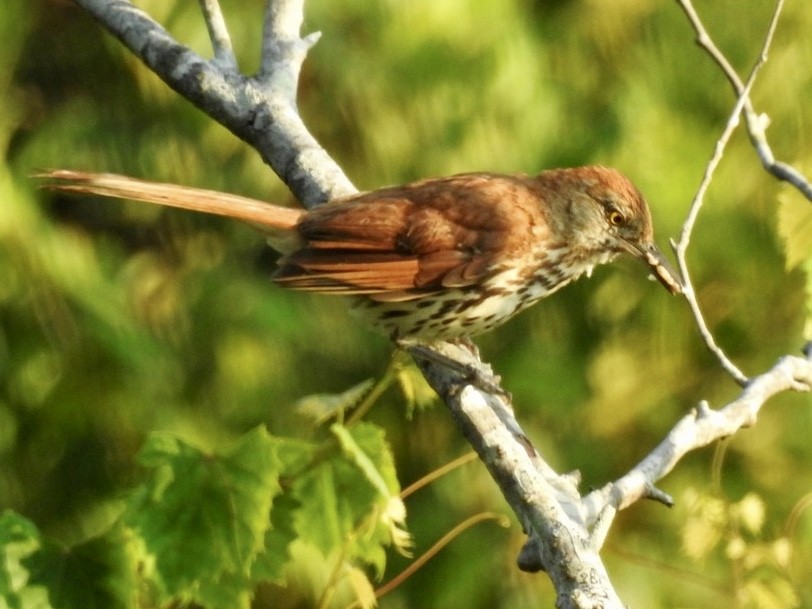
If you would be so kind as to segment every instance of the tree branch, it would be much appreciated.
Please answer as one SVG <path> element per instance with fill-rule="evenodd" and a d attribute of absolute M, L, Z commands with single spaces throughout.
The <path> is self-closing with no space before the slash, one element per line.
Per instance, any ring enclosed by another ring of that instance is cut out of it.
<path fill-rule="evenodd" d="M 296 107 L 296 82 L 307 48 L 315 42 L 315 36 L 299 39 L 298 25 L 302 20 L 290 19 L 288 15 L 302 9 L 303 0 L 278 0 L 266 18 L 266 29 L 277 33 L 285 43 L 276 45 L 268 44 L 263 54 L 263 63 L 274 67 L 273 73 L 261 73 L 259 78 L 246 77 L 234 71 L 224 70 L 217 61 L 206 61 L 187 47 L 176 42 L 164 28 L 127 0 L 75 0 L 173 89 L 257 150 L 304 205 L 310 206 L 357 191 L 342 171 L 304 126 Z"/>
<path fill-rule="evenodd" d="M 710 351 L 716 356 L 722 366 L 740 386 L 746 386 L 749 380 L 726 355 L 716 342 L 706 323 L 697 299 L 686 261 L 686 255 L 694 225 L 704 201 L 705 193 L 724 154 L 724 150 L 739 122 L 739 118 L 743 112 L 753 141 L 751 125 L 755 113 L 750 102 L 749 95 L 759 71 L 766 61 L 784 0 L 778 0 L 759 55 L 754 64 L 746 83 L 742 84 L 738 75 L 707 33 L 689 0 L 678 0 L 697 33 L 697 41 L 711 56 L 720 67 L 737 92 L 737 101 L 707 165 L 698 190 L 692 201 L 677 244 L 672 243 L 678 262 L 678 266 L 684 282 L 683 294 L 688 302 L 702 337 Z"/>
<path fill-rule="evenodd" d="M 679 270 L 683 280 L 683 294 L 689 305 L 701 335 L 708 348 L 717 358 L 722 366 L 740 386 L 745 386 L 749 380 L 726 355 L 716 342 L 706 323 L 700 306 L 698 302 L 689 270 L 687 264 L 686 255 L 695 223 L 704 201 L 705 194 L 713 178 L 715 171 L 722 159 L 726 146 L 739 123 L 739 118 L 761 63 L 760 60 L 754 68 L 747 84 L 732 111 L 724 129 L 716 144 L 711 158 L 707 164 L 699 187 L 690 205 L 688 214 L 682 228 L 679 242 L 672 245 L 676 256 Z"/>
<path fill-rule="evenodd" d="M 598 607 L 620 609 L 624 606 L 615 592 L 598 553 L 599 547 L 586 525 L 583 507 L 577 488 L 578 476 L 559 476 L 543 459 L 522 430 L 511 408 L 501 396 L 487 394 L 473 387 L 467 377 L 458 371 L 435 365 L 416 354 L 416 361 L 430 384 L 439 394 L 449 409 L 458 427 L 477 453 L 521 523 L 529 538 L 519 557 L 518 564 L 522 570 L 533 572 L 545 569 L 553 582 L 558 596 L 556 607 L 563 609 Z M 463 364 L 478 368 L 483 365 L 473 353 L 456 345 L 444 344 L 436 347 L 444 355 Z"/>
<path fill-rule="evenodd" d="M 807 346 L 804 357 L 784 356 L 770 370 L 751 380 L 739 397 L 718 410 L 712 410 L 704 401 L 675 425 L 662 443 L 623 477 L 591 493 L 584 498 L 587 520 L 594 519 L 609 505 L 622 510 L 647 495 L 650 487 L 667 475 L 682 458 L 687 453 L 734 434 L 741 428 L 754 426 L 761 407 L 769 398 L 786 391 L 812 391 L 812 348 Z"/>
<path fill-rule="evenodd" d="M 696 42 L 712 59 L 720 67 L 739 98 L 744 98 L 743 110 L 749 137 L 764 168 L 779 180 L 785 181 L 796 187 L 806 198 L 812 201 L 812 185 L 804 175 L 789 164 L 776 160 L 766 137 L 766 130 L 770 121 L 766 114 L 758 114 L 754 109 L 745 85 L 734 68 L 712 40 L 692 4 L 691 0 L 677 0 L 697 35 Z M 776 5 L 765 39 L 762 52 L 758 62 L 763 65 L 767 58 L 767 51 L 770 46 L 784 2 L 784 0 L 777 0 Z"/>
<path fill-rule="evenodd" d="M 214 55 L 214 60 L 223 71 L 237 71 L 237 62 L 233 49 L 229 33 L 218 0 L 199 0 L 212 44 Z"/>

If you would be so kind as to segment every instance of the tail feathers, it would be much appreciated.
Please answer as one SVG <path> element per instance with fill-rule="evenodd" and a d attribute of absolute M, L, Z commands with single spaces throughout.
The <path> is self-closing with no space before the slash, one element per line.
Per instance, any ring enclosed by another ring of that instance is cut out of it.
<path fill-rule="evenodd" d="M 291 209 L 236 195 L 209 190 L 164 183 L 156 183 L 114 174 L 90 173 L 68 170 L 53 170 L 33 176 L 47 181 L 42 187 L 55 191 L 128 199 L 229 217 L 267 228 L 285 231 L 293 229 L 304 212 L 300 209 Z"/>

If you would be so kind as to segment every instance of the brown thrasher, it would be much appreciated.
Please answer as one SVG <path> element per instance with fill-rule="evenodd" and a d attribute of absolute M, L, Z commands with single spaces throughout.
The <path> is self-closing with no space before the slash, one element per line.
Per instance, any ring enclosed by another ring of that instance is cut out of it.
<path fill-rule="evenodd" d="M 597 166 L 544 171 L 536 176 L 469 173 L 380 189 L 335 200 L 310 210 L 290 209 L 234 195 L 170 184 L 153 183 L 122 176 L 61 170 L 42 174 L 51 189 L 143 201 L 228 216 L 260 226 L 269 233 L 269 244 L 283 254 L 272 280 L 285 288 L 356 296 L 358 311 L 396 340 L 440 340 L 466 338 L 494 328 L 522 310 L 624 251 L 644 261 L 658 280 L 673 293 L 681 292 L 681 283 L 653 242 L 650 212 L 640 192 L 618 170 Z"/>

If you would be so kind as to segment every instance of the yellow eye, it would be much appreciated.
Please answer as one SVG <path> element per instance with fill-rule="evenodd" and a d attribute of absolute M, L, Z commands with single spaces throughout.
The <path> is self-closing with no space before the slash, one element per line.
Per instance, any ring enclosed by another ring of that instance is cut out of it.
<path fill-rule="evenodd" d="M 621 226 L 624 222 L 624 217 L 618 210 L 613 210 L 608 213 L 607 218 L 609 222 L 612 226 Z"/>

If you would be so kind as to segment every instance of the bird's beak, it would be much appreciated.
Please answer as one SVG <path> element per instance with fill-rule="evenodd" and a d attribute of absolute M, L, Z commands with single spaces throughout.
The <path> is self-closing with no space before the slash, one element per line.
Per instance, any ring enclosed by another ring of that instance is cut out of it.
<path fill-rule="evenodd" d="M 681 294 L 683 291 L 683 284 L 680 276 L 656 245 L 652 242 L 639 244 L 635 243 L 623 242 L 630 254 L 642 260 L 648 265 L 655 278 L 667 289 L 673 294 Z"/>

